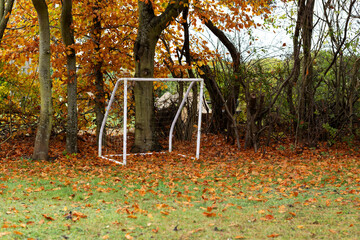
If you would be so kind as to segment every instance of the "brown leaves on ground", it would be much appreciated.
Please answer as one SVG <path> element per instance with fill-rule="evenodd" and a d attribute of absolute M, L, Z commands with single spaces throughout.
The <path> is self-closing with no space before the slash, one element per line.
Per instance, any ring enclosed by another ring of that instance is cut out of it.
<path fill-rule="evenodd" d="M 9 179 L 19 179 L 32 181 L 34 177 L 49 181 L 53 187 L 49 188 L 33 184 L 22 191 L 24 195 L 45 191 L 57 191 L 64 186 L 72 188 L 73 194 L 65 198 L 73 199 L 78 196 L 78 191 L 82 191 L 85 200 L 96 194 L 116 193 L 119 189 L 126 189 L 126 201 L 113 212 L 125 215 L 128 221 L 136 221 L 140 216 L 152 219 L 155 214 L 168 219 L 178 207 L 190 208 L 200 201 L 206 204 L 199 208 L 199 215 L 212 219 L 220 217 L 231 209 L 242 211 L 242 206 L 230 201 L 239 199 L 257 204 L 266 202 L 271 199 L 294 199 L 295 203 L 304 206 L 313 207 L 322 200 L 325 208 L 344 203 L 344 195 L 359 195 L 359 188 L 353 187 L 360 182 L 360 169 L 358 165 L 360 158 L 360 153 L 353 150 L 342 144 L 329 148 L 323 145 L 317 149 L 302 148 L 300 152 L 292 148 L 291 143 L 282 143 L 282 151 L 275 145 L 266 148 L 260 153 L 255 153 L 251 150 L 238 151 L 235 146 L 224 144 L 224 139 L 215 135 L 203 135 L 201 157 L 197 160 L 177 155 L 176 153 L 190 155 L 195 151 L 195 146 L 187 143 L 175 143 L 176 149 L 173 154 L 157 154 L 145 156 L 129 156 L 127 166 L 121 166 L 105 160 L 97 158 L 97 149 L 95 139 L 80 143 L 79 148 L 82 152 L 73 156 L 65 156 L 61 153 L 65 147 L 65 141 L 52 140 L 51 155 L 57 158 L 51 162 L 26 160 L 26 156 L 31 156 L 33 141 L 29 138 L 19 139 L 15 142 L 8 142 L 0 147 L 12 152 L 8 157 L 0 159 L 2 168 L 0 170 L 0 195 L 9 188 L 5 182 Z M 281 214 L 287 221 L 299 216 L 293 205 L 280 204 L 272 209 L 257 209 L 258 216 L 247 217 L 249 223 L 268 223 L 280 221 L 276 214 Z M 170 198 L 174 199 L 174 205 L 159 201 L 153 204 L 152 213 L 130 200 L 143 197 L 163 199 Z M 75 222 L 88 217 L 77 210 L 65 216 Z M 321 198 L 316 196 L 306 197 L 307 192 L 312 189 L 319 191 L 324 188 L 324 193 Z M 41 224 L 58 219 L 51 213 L 44 213 Z M 96 184 L 90 185 L 85 181 L 92 178 L 100 179 Z M 5 214 L 16 214 L 17 209 L 9 208 Z M 204 230 L 199 228 L 187 233 L 194 234 Z M 266 237 L 275 238 L 281 233 L 273 233 Z M 129 233 L 125 233 L 125 239 L 134 239 Z M 330 187 L 337 188 L 341 186 L 341 190 L 325 190 Z M 359 209 L 360 203 L 353 201 L 354 207 Z M 63 197 L 54 196 L 52 199 L 61 201 Z M 7 232 L 0 232 L 0 237 L 11 233 Z M 326 194 L 339 195 L 330 199 Z M 151 230 L 158 235 L 159 227 Z M 296 202 L 300 197 L 305 197 L 302 202 Z M 238 235 L 234 239 L 242 239 L 243 235 Z M 336 233 L 336 230 L 329 229 L 330 233 Z M 18 146 L 17 151 L 13 150 L 14 145 Z M 165 190 L 159 190 L 160 183 Z M 97 209 L 96 213 L 101 214 L 101 209 Z M 82 182 L 73 179 L 86 179 Z M 102 204 L 111 204 L 103 200 Z M 84 204 L 84 208 L 93 206 Z M 62 184 L 55 184 L 54 179 Z M 14 201 L 21 200 L 14 197 Z"/>

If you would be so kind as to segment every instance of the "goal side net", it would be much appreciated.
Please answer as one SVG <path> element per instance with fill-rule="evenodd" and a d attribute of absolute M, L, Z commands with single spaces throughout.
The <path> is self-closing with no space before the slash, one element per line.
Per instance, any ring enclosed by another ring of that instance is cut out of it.
<path fill-rule="evenodd" d="M 199 78 L 121 78 L 117 80 L 108 103 L 99 134 L 98 147 L 98 156 L 102 158 L 119 164 L 126 165 L 128 155 L 139 155 L 152 154 L 155 152 L 133 154 L 129 153 L 130 148 L 128 143 L 133 141 L 135 125 L 135 107 L 133 89 L 136 81 L 150 82 L 154 82 L 154 89 L 158 89 L 159 94 L 154 100 L 154 108 L 157 112 L 159 129 L 155 129 L 157 138 L 161 135 L 161 143 L 168 148 L 168 152 L 173 152 L 173 141 L 175 129 L 185 129 L 178 125 L 191 117 L 198 117 L 192 119 L 193 124 L 192 128 L 196 128 L 194 138 L 196 138 L 195 156 L 198 160 L 200 153 L 200 147 L 201 127 L 203 107 L 204 102 L 203 98 L 204 84 L 203 79 Z M 183 89 L 180 93 L 171 93 L 165 90 L 170 84 L 174 90 L 174 84 L 179 84 L 175 87 Z M 192 92 L 196 83 L 200 86 L 200 91 L 196 90 L 196 94 Z M 190 107 L 197 112 L 190 117 Z M 180 153 L 179 155 L 187 156 L 189 155 Z M 173 114 L 168 113 L 172 110 Z M 194 102 L 190 99 L 196 99 Z M 164 151 L 159 153 L 166 153 Z"/>

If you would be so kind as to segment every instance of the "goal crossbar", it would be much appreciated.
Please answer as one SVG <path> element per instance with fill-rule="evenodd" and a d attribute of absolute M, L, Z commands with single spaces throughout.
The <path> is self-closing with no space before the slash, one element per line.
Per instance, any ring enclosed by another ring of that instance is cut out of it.
<path fill-rule="evenodd" d="M 177 82 L 182 81 L 191 82 L 184 96 L 173 121 L 170 128 L 169 139 L 169 152 L 172 152 L 172 143 L 173 133 L 175 126 L 176 122 L 181 114 L 182 109 L 195 82 L 200 82 L 200 90 L 198 110 L 197 138 L 196 147 L 196 157 L 198 160 L 200 153 L 200 144 L 201 132 L 202 112 L 203 96 L 204 86 L 204 82 L 202 78 L 121 78 L 117 80 L 117 81 L 111 95 L 104 117 L 100 130 L 99 138 L 98 143 L 98 156 L 105 159 L 122 165 L 126 165 L 126 157 L 132 154 L 127 154 L 126 147 L 127 149 L 127 95 L 128 81 L 145 81 L 149 82 L 164 81 L 172 81 Z M 102 145 L 103 135 L 107 119 L 118 88 L 120 82 L 124 82 L 124 98 L 123 129 L 123 154 L 102 155 Z M 123 158 L 122 162 L 115 160 L 111 158 L 113 156 L 122 156 Z M 142 155 L 153 154 L 151 153 L 142 153 L 138 154 L 133 155 Z"/>

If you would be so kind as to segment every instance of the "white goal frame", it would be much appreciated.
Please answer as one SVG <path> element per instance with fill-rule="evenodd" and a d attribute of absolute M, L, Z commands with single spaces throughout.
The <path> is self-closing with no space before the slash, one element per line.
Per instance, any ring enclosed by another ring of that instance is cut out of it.
<path fill-rule="evenodd" d="M 195 82 L 200 82 L 200 91 L 198 107 L 198 119 L 197 132 L 196 155 L 196 159 L 199 159 L 200 153 L 200 144 L 201 132 L 202 114 L 203 96 L 204 86 L 204 82 L 202 78 L 121 78 L 117 80 L 117 81 L 111 95 L 104 117 L 100 130 L 98 146 L 98 155 L 99 157 L 122 165 L 126 165 L 126 157 L 129 155 L 137 155 L 135 154 L 128 154 L 126 150 L 127 144 L 127 99 L 128 81 L 143 81 L 152 82 L 171 81 L 178 82 L 182 81 L 187 82 L 191 82 L 185 94 L 173 121 L 171 125 L 169 136 L 169 152 L 172 152 L 172 143 L 173 133 L 176 122 L 180 115 L 183 107 L 187 99 L 191 89 Z M 102 144 L 103 134 L 107 119 L 118 88 L 120 81 L 124 83 L 124 100 L 123 127 L 123 154 L 102 155 Z M 111 158 L 115 156 L 123 156 L 123 161 L 121 162 Z M 140 153 L 140 155 L 152 154 L 154 153 Z"/>

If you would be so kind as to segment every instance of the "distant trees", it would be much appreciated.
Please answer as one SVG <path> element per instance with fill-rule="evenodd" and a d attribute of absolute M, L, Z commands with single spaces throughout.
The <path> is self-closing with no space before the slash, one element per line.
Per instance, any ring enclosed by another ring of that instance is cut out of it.
<path fill-rule="evenodd" d="M 29 5 L 25 0 L 18 0 L 15 6 L 12 0 L 0 1 L 0 36 L 6 31 L 1 43 L 0 97 L 5 100 L 0 102 L 0 115 L 12 116 L 16 113 L 18 117 L 10 119 L 19 122 L 19 131 L 31 133 L 35 118 L 39 124 L 33 155 L 34 159 L 48 159 L 49 135 L 66 133 L 66 153 L 77 153 L 77 130 L 93 129 L 98 136 L 110 90 L 118 77 L 128 77 L 132 76 L 146 78 L 161 76 L 192 77 L 201 76 L 205 79 L 207 100 L 211 100 L 212 113 L 207 124 L 209 132 L 225 134 L 241 148 L 241 139 L 244 138 L 244 147 L 258 149 L 286 132 L 295 138 L 295 142 L 315 146 L 319 140 L 334 142 L 344 136 L 358 137 L 359 99 L 359 71 L 360 67 L 359 42 L 359 2 L 355 0 L 328 1 L 302 0 L 285 2 L 293 8 L 287 12 L 288 32 L 292 35 L 293 45 L 290 54 L 279 59 L 269 57 L 258 48 L 253 47 L 256 37 L 251 34 L 253 28 L 277 23 L 272 12 L 279 2 L 259 1 L 219 1 L 216 5 L 201 1 L 114 1 L 33 0 L 33 5 Z M 154 90 L 151 82 L 140 82 L 135 84 L 135 136 L 134 153 L 159 149 L 154 132 L 153 121 L 154 115 L 153 108 Z M 193 32 L 204 33 L 205 29 L 215 36 L 218 43 Z M 184 139 L 189 139 L 194 124 L 189 122 Z M 236 37 L 240 32 L 249 38 L 240 43 Z M 25 75 L 20 74 L 24 65 L 29 65 Z M 253 16 L 262 16 L 263 22 L 255 20 Z M 13 5 L 17 9 L 10 14 Z M 41 99 L 37 98 L 39 88 Z M 40 118 L 36 116 L 40 109 Z M 179 86 L 180 94 L 183 86 Z"/>

